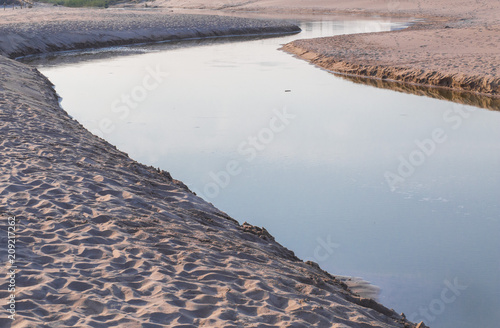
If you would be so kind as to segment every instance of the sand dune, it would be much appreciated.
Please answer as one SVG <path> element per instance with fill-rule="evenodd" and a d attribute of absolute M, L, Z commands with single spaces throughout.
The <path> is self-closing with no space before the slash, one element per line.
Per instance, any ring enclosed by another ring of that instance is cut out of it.
<path fill-rule="evenodd" d="M 373 301 L 355 295 L 339 280 L 325 272 L 313 263 L 304 263 L 274 240 L 264 229 L 237 222 L 190 192 L 181 182 L 175 180 L 166 172 L 139 164 L 111 145 L 87 131 L 60 108 L 57 97 L 49 81 L 35 69 L 0 56 L 0 135 L 0 212 L 5 223 L 10 215 L 17 218 L 17 258 L 15 320 L 8 319 L 6 310 L 0 317 L 0 327 L 139 327 L 143 328 L 176 327 L 416 327 L 398 314 Z M 5 279 L 0 285 L 0 298 L 7 300 L 11 294 L 8 290 L 9 281 Z M 4 274 L 8 270 L 7 252 L 2 252 L 1 259 Z M 0 234 L 0 243 L 6 246 L 7 232 Z"/>

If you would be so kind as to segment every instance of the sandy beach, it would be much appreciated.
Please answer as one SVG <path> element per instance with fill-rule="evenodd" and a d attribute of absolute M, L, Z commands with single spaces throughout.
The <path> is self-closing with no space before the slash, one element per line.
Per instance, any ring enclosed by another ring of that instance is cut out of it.
<path fill-rule="evenodd" d="M 320 269 L 317 264 L 300 260 L 289 250 L 282 246 L 263 228 L 238 222 L 191 192 L 183 183 L 172 178 L 168 172 L 138 163 L 110 144 L 92 134 L 60 108 L 57 95 L 51 83 L 34 68 L 7 58 L 24 55 L 118 44 L 220 35 L 294 32 L 297 27 L 286 23 L 205 16 L 175 16 L 161 12 L 138 14 L 130 18 L 127 12 L 69 9 L 41 7 L 26 11 L 5 12 L 0 27 L 0 73 L 0 127 L 2 138 L 0 142 L 0 213 L 11 234 L 5 230 L 0 237 L 2 245 L 15 238 L 15 258 L 5 249 L 1 256 L 3 272 L 9 277 L 0 284 L 0 298 L 6 301 L 0 320 L 1 327 L 218 327 L 425 327 L 410 323 L 401 315 L 372 300 L 357 295 L 341 280 Z"/>

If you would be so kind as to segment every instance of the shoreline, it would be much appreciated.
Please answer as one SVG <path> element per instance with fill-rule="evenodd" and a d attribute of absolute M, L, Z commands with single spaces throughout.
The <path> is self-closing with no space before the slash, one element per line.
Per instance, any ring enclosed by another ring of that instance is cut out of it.
<path fill-rule="evenodd" d="M 39 5 L 35 7 L 21 11 L 26 16 L 21 18 L 17 17 L 17 12 L 0 13 L 6 21 L 0 22 L 0 55 L 13 59 L 21 58 L 26 56 L 60 52 L 139 44 L 223 37 L 261 36 L 300 33 L 300 28 L 293 24 L 276 20 L 250 19 L 208 15 L 178 14 L 163 10 L 145 11 L 131 9 L 127 10 L 111 9 L 73 9 Z"/>
<path fill-rule="evenodd" d="M 293 325 L 300 326 L 341 324 L 348 327 L 368 324 L 372 327 L 426 327 L 408 322 L 403 316 L 370 299 L 360 297 L 349 290 L 345 283 L 324 271 L 315 263 L 302 261 L 275 240 L 265 229 L 238 222 L 195 195 L 181 182 L 174 179 L 167 172 L 140 164 L 104 140 L 90 133 L 60 107 L 57 95 L 50 81 L 31 66 L 0 56 L 0 130 L 4 137 L 0 144 L 2 165 L 0 169 L 0 215 L 16 216 L 18 245 L 17 276 L 15 321 L 0 315 L 0 324 L 4 327 L 43 326 L 54 321 L 61 327 L 80 326 L 105 327 L 124 326 L 135 328 L 171 326 L 230 325 L 252 327 Z M 12 55 L 19 51 L 40 52 L 89 43 L 84 34 L 79 44 L 69 37 L 51 33 L 49 38 L 34 45 L 29 44 L 30 38 L 17 38 L 11 50 L 0 47 L 4 53 Z M 0 286 L 0 297 L 8 298 L 7 281 Z"/>
<path fill-rule="evenodd" d="M 370 53 L 370 45 L 364 47 L 369 41 L 365 41 L 365 37 L 370 40 L 371 34 L 364 34 L 334 37 L 321 40 L 297 40 L 284 46 L 280 49 L 296 56 L 330 72 L 384 81 L 418 85 L 425 87 L 435 87 L 471 93 L 480 96 L 485 96 L 495 99 L 500 99 L 500 77 L 472 75 L 468 75 L 458 72 L 450 72 L 424 69 L 413 65 L 400 66 L 377 62 L 369 59 L 376 56 L 379 49 L 375 49 Z M 406 30 L 391 32 L 382 32 L 387 33 L 409 32 Z M 337 54 L 331 53 L 329 49 L 335 49 Z"/>
<path fill-rule="evenodd" d="M 243 32 L 247 34 L 226 34 L 214 36 L 204 36 L 194 37 L 184 36 L 179 39 L 168 39 L 160 41 L 148 42 L 137 40 L 137 42 L 131 41 L 133 43 L 129 43 L 130 40 L 125 39 L 119 44 L 113 44 L 101 46 L 93 46 L 86 48 L 78 48 L 67 50 L 58 50 L 53 52 L 29 54 L 20 56 L 19 57 L 9 58 L 18 61 L 30 63 L 34 58 L 36 60 L 45 56 L 53 57 L 61 55 L 75 54 L 77 55 L 83 52 L 91 52 L 94 50 L 102 50 L 111 49 L 115 47 L 132 47 L 168 43 L 194 41 L 216 39 L 232 39 L 239 40 L 249 38 L 265 38 L 300 33 L 300 31 L 289 31 L 291 32 L 284 31 L 256 33 L 247 31 Z"/>

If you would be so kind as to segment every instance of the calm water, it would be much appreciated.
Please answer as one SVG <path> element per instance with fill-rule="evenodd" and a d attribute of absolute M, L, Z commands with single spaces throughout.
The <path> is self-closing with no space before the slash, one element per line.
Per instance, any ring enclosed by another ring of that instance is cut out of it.
<path fill-rule="evenodd" d="M 388 21 L 325 21 L 302 23 L 303 33 L 285 37 L 250 40 L 215 40 L 114 49 L 77 55 L 68 54 L 40 62 L 40 70 L 51 79 L 63 99 L 62 106 L 89 129 L 102 136 L 141 162 L 168 170 L 203 197 L 240 221 L 266 227 L 282 244 L 295 251 L 299 257 L 317 262 L 325 269 L 335 274 L 360 276 L 381 288 L 380 301 L 418 322 L 422 320 L 432 327 L 498 327 L 500 302 L 500 113 L 439 100 L 381 89 L 344 80 L 277 50 L 281 44 L 300 38 L 393 29 L 401 26 Z"/>

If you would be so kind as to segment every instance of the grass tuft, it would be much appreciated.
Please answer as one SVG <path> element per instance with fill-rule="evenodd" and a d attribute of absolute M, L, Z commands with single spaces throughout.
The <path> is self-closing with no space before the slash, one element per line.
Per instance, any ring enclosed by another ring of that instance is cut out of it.
<path fill-rule="evenodd" d="M 107 8 L 108 6 L 117 2 L 116 0 L 40 0 L 40 2 L 51 3 L 55 5 L 59 5 L 69 7 L 98 7 Z"/>

